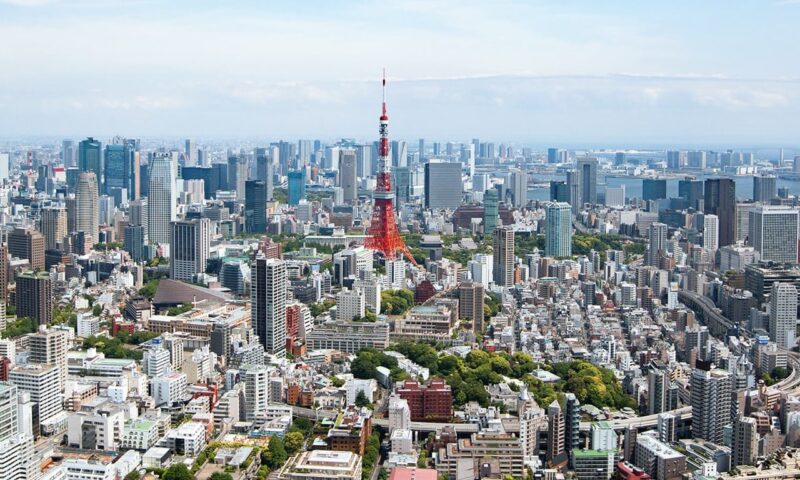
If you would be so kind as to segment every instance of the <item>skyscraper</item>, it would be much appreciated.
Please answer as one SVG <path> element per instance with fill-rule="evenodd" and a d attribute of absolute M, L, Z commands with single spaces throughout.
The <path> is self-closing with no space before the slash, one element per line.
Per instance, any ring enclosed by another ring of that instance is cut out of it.
<path fill-rule="evenodd" d="M 269 200 L 273 198 L 273 166 L 272 159 L 269 155 L 267 148 L 255 148 L 256 166 L 256 176 L 255 180 L 260 180 L 265 182 L 266 192 L 266 199 Z"/>
<path fill-rule="evenodd" d="M 705 370 L 701 368 L 695 368 L 691 373 L 691 388 L 692 425 L 693 437 L 719 444 L 723 443 L 723 430 L 725 426 L 730 424 L 731 386 L 731 376 L 729 372 L 719 369 Z"/>
<path fill-rule="evenodd" d="M 286 330 L 286 301 L 287 279 L 286 267 L 282 260 L 268 259 L 261 254 L 255 261 L 251 269 L 251 321 L 253 329 L 267 352 L 280 357 L 285 356 Z"/>
<path fill-rule="evenodd" d="M 104 172 L 103 159 L 101 149 L 101 143 L 93 138 L 89 137 L 79 143 L 78 154 L 78 167 L 80 172 L 94 172 L 95 176 L 95 181 L 98 182 L 98 191 L 100 191 L 102 186 L 100 183 L 104 177 Z"/>
<path fill-rule="evenodd" d="M 185 141 L 184 160 L 185 158 L 184 165 L 187 166 L 196 166 L 198 158 L 198 150 L 195 141 L 191 139 L 186 139 Z"/>
<path fill-rule="evenodd" d="M 510 182 L 509 190 L 511 191 L 513 201 L 512 203 L 514 208 L 523 208 L 527 203 L 527 172 L 519 169 L 512 169 L 509 176 Z"/>
<path fill-rule="evenodd" d="M 703 216 L 703 224 L 704 228 L 703 233 L 703 247 L 712 252 L 719 249 L 719 218 L 715 215 L 708 214 Z"/>
<path fill-rule="evenodd" d="M 570 170 L 566 172 L 566 187 L 569 197 L 569 201 L 574 215 L 576 215 L 582 211 L 583 207 L 580 188 L 580 176 L 576 170 Z"/>
<path fill-rule="evenodd" d="M 13 257 L 29 260 L 30 267 L 34 270 L 39 270 L 44 269 L 45 264 L 44 259 L 44 238 L 39 232 L 34 229 L 28 228 L 17 228 L 8 235 L 8 253 Z"/>
<path fill-rule="evenodd" d="M 340 158 L 339 173 L 340 185 L 343 190 L 343 198 L 346 203 L 353 203 L 358 198 L 357 169 L 356 154 L 354 149 L 342 149 L 340 152 Z"/>
<path fill-rule="evenodd" d="M 502 287 L 509 287 L 514 285 L 514 270 L 515 256 L 514 252 L 515 248 L 514 241 L 515 237 L 514 230 L 508 226 L 503 226 L 495 229 L 493 235 L 493 279 L 495 284 Z"/>
<path fill-rule="evenodd" d="M 40 230 L 44 238 L 45 245 L 45 249 L 56 249 L 68 233 L 67 226 L 67 211 L 62 207 L 50 207 L 42 210 L 40 220 Z"/>
<path fill-rule="evenodd" d="M 496 189 L 493 188 L 486 191 L 484 195 L 484 219 L 483 217 L 484 225 L 484 234 L 487 235 L 497 229 L 499 216 L 498 203 L 498 195 Z"/>
<path fill-rule="evenodd" d="M 679 180 L 678 186 L 679 188 L 679 197 L 686 199 L 690 208 L 698 209 L 698 201 L 703 200 L 704 198 L 704 192 L 703 181 L 694 179 L 694 177 L 686 177 L 682 180 Z"/>
<path fill-rule="evenodd" d="M 245 183 L 247 179 L 247 163 L 245 158 L 234 156 L 228 158 L 228 186 L 229 190 L 236 191 L 237 201 L 240 202 L 244 202 L 245 192 Z"/>
<path fill-rule="evenodd" d="M 99 209 L 97 183 L 94 172 L 81 172 L 76 189 L 76 231 L 83 232 L 87 247 L 93 245 L 97 242 L 99 236 Z"/>
<path fill-rule="evenodd" d="M 791 349 L 795 344 L 795 333 L 797 318 L 798 293 L 796 287 L 790 283 L 775 282 L 772 287 L 769 302 L 769 334 L 770 340 L 774 341 L 778 346 Z"/>
<path fill-rule="evenodd" d="M 122 144 L 110 144 L 105 146 L 104 166 L 104 188 L 103 192 L 110 195 L 113 188 L 127 189 L 126 199 L 129 199 L 134 193 L 132 189 L 134 185 L 133 176 L 135 173 L 135 144 L 126 140 Z"/>
<path fill-rule="evenodd" d="M 463 186 L 461 176 L 461 164 L 448 162 L 436 161 L 429 161 L 425 166 L 425 206 L 429 209 L 456 209 L 461 205 L 462 199 Z"/>
<path fill-rule="evenodd" d="M 301 199 L 305 198 L 305 170 L 288 171 L 288 201 L 289 205 L 298 205 Z"/>
<path fill-rule="evenodd" d="M 44 272 L 27 271 L 17 276 L 16 304 L 18 317 L 28 317 L 36 321 L 38 325 L 47 325 L 51 323 L 52 319 L 53 302 L 52 293 L 52 284 L 48 273 Z"/>
<path fill-rule="evenodd" d="M 167 244 L 170 239 L 170 224 L 177 218 L 177 209 L 175 168 L 172 157 L 167 155 L 157 155 L 150 162 L 148 176 L 149 189 L 147 202 L 148 210 L 148 237 L 151 242 L 159 244 Z"/>
<path fill-rule="evenodd" d="M 548 204 L 546 208 L 545 255 L 553 257 L 567 257 L 571 256 L 572 235 L 571 212 L 570 205 L 566 203 L 554 202 Z"/>
<path fill-rule="evenodd" d="M 597 174 L 598 162 L 596 158 L 584 157 L 578 159 L 576 163 L 576 169 L 579 181 L 579 203 L 581 206 L 586 203 L 593 204 L 597 204 Z"/>
<path fill-rule="evenodd" d="M 408 167 L 399 167 L 392 170 L 393 182 L 396 200 L 401 203 L 409 202 L 411 197 L 411 174 Z"/>
<path fill-rule="evenodd" d="M 716 215 L 719 219 L 719 247 L 730 245 L 735 243 L 735 220 L 736 201 L 735 184 L 732 178 L 713 178 L 705 180 L 704 205 L 704 213 Z"/>
<path fill-rule="evenodd" d="M 762 260 L 783 263 L 797 263 L 798 253 L 798 225 L 800 221 L 800 215 L 796 209 L 788 206 L 758 206 L 749 212 L 749 241 L 759 253 Z"/>
<path fill-rule="evenodd" d="M 777 196 L 776 187 L 776 177 L 772 175 L 761 175 L 753 177 L 753 198 L 754 202 L 768 203 Z"/>
<path fill-rule="evenodd" d="M 245 187 L 245 231 L 251 233 L 261 233 L 266 232 L 267 226 L 266 208 L 267 194 L 266 183 L 262 180 L 247 180 Z"/>
<path fill-rule="evenodd" d="M 570 203 L 570 191 L 568 186 L 565 181 L 550 180 L 550 191 L 549 200 L 552 201 L 559 202 Z"/>
<path fill-rule="evenodd" d="M 170 275 L 172 279 L 190 282 L 195 274 L 205 272 L 210 246 L 211 225 L 208 217 L 199 219 L 185 220 L 172 222 L 170 238 Z"/>
<path fill-rule="evenodd" d="M 667 183 L 665 179 L 642 179 L 642 199 L 646 201 L 649 200 L 667 199 Z"/>

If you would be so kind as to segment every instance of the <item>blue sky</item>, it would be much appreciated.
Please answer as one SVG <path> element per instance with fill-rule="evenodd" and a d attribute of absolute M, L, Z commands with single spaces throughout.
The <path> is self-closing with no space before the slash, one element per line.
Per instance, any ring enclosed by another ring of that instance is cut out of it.
<path fill-rule="evenodd" d="M 796 26 L 800 18 L 800 0 L 588 1 L 336 1 L 272 2 L 261 1 L 51 0 L 0 0 L 0 136 L 30 135 L 77 136 L 93 135 L 291 138 L 374 137 L 380 98 L 379 77 L 382 66 L 388 68 L 390 113 L 393 137 L 462 141 L 476 137 L 535 144 L 775 144 L 789 147 L 800 144 L 800 45 Z"/>

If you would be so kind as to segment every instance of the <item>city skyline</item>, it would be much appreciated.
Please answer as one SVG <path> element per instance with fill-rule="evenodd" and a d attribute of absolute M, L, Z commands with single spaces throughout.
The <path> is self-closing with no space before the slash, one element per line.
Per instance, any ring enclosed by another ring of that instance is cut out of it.
<path fill-rule="evenodd" d="M 395 138 L 431 137 L 458 140 L 476 136 L 523 143 L 616 143 L 755 144 L 786 143 L 789 148 L 800 121 L 796 117 L 800 69 L 794 63 L 800 48 L 792 39 L 791 27 L 800 15 L 800 5 L 793 1 L 755 2 L 745 5 L 709 1 L 698 7 L 691 2 L 643 7 L 622 2 L 569 2 L 561 4 L 510 2 L 498 4 L 404 2 L 400 5 L 350 2 L 330 6 L 316 1 L 292 7 L 241 2 L 220 6 L 207 2 L 130 2 L 17 0 L 0 2 L 0 25 L 13 48 L 0 53 L 0 60 L 6 67 L 0 77 L 3 136 L 49 135 L 78 137 L 93 135 L 302 138 L 371 137 L 381 68 L 388 67 Z"/>

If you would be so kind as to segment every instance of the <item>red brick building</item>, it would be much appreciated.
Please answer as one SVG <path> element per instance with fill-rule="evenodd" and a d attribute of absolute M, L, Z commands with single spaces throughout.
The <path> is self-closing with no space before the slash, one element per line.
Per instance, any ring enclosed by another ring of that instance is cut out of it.
<path fill-rule="evenodd" d="M 397 395 L 408 402 L 412 421 L 449 421 L 453 416 L 452 393 L 451 387 L 442 379 L 434 378 L 429 382 L 428 386 L 422 386 L 415 380 L 405 380 L 396 390 Z"/>

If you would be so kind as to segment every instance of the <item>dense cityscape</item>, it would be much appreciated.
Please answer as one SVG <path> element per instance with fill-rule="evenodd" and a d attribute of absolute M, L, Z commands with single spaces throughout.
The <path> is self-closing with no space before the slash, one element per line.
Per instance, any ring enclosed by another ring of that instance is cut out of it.
<path fill-rule="evenodd" d="M 798 197 L 789 192 L 800 174 L 800 158 L 767 158 L 741 151 L 631 151 L 537 149 L 476 139 L 460 142 L 390 140 L 388 107 L 384 102 L 375 141 L 278 141 L 255 145 L 205 145 L 191 139 L 172 147 L 121 137 L 15 146 L 1 155 L 3 239 L 0 249 L 0 446 L 0 479 L 87 479 L 181 478 L 368 479 L 573 478 L 676 479 L 790 478 L 800 474 L 794 448 L 800 445 L 800 378 L 797 373 L 798 245 Z M 640 196 L 625 190 L 637 182 Z"/>
<path fill-rule="evenodd" d="M 259 2 L 250 0 L 0 0 L 0 384 L 0 480 L 800 480 L 800 69 L 797 27 L 800 0 L 650 2 L 563 0 L 448 0 Z"/>

